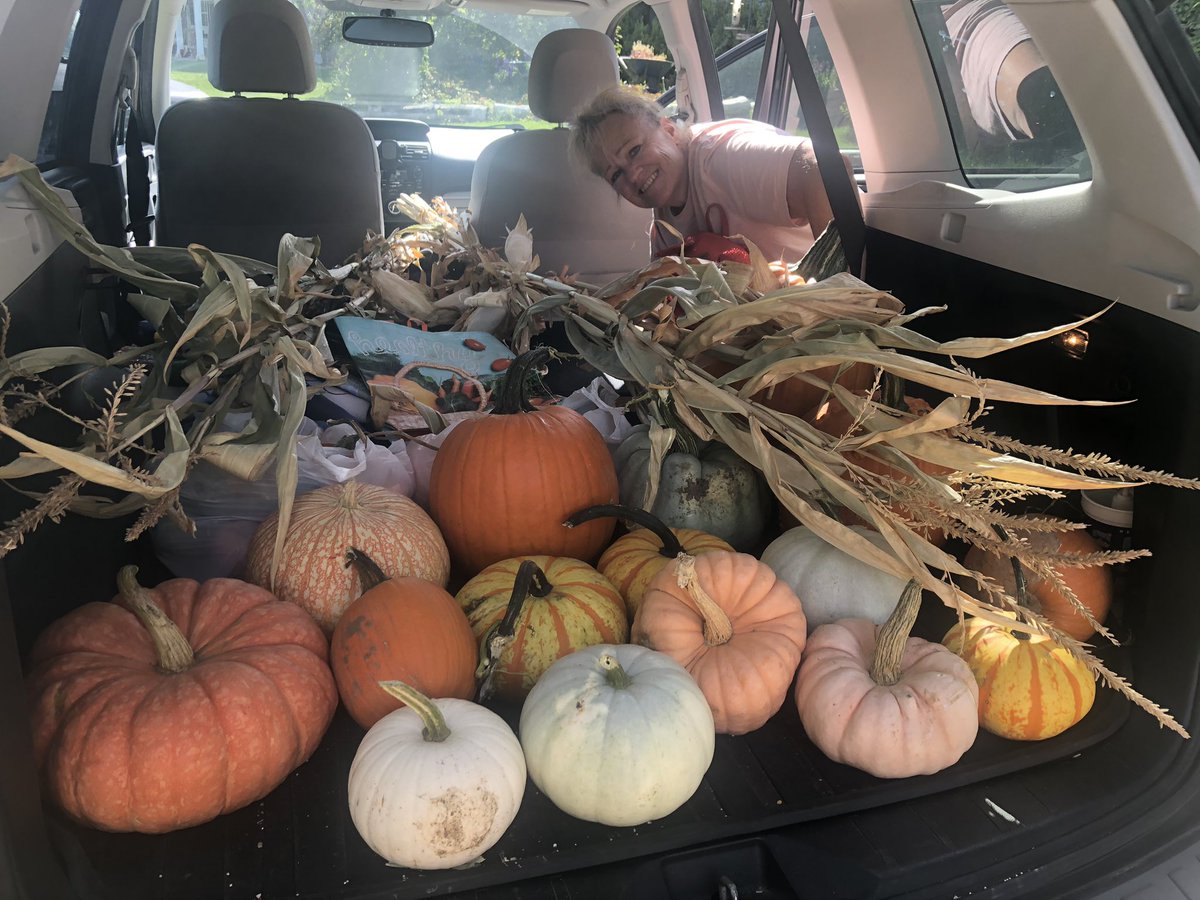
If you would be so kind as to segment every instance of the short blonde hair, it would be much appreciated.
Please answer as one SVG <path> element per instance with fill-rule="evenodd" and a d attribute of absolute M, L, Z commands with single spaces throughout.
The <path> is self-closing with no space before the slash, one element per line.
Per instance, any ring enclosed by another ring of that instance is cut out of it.
<path fill-rule="evenodd" d="M 649 96 L 643 92 L 621 85 L 606 89 L 595 96 L 577 113 L 571 126 L 570 152 L 580 165 L 586 167 L 599 176 L 603 176 L 603 163 L 597 157 L 601 124 L 613 115 L 623 115 L 641 119 L 654 124 L 661 124 L 666 118 L 663 109 Z"/>

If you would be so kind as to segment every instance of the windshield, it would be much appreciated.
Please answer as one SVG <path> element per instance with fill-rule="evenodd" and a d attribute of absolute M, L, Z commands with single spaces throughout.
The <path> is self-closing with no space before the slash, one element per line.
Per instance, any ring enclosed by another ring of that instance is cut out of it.
<path fill-rule="evenodd" d="M 355 45 L 342 40 L 341 27 L 345 12 L 330 10 L 318 0 L 293 0 L 308 22 L 318 76 L 316 88 L 304 97 L 338 103 L 366 117 L 414 118 L 432 125 L 551 127 L 531 114 L 527 102 L 528 64 L 537 42 L 550 31 L 579 26 L 571 16 L 538 14 L 515 15 L 464 7 L 443 9 L 409 17 L 430 22 L 436 38 L 432 47 L 416 49 Z M 172 102 L 198 96 L 228 95 L 213 88 L 207 77 L 207 15 L 196 21 L 184 14 L 177 29 L 172 66 Z"/>

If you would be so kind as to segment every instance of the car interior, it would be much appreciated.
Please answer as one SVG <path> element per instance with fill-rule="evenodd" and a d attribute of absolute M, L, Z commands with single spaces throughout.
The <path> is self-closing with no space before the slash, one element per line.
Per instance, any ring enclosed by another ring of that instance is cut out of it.
<path fill-rule="evenodd" d="M 265 799 L 208 824 L 165 835 L 109 834 L 70 822 L 40 797 L 22 685 L 23 659 L 48 623 L 87 601 L 111 599 L 115 570 L 132 561 L 148 576 L 170 577 L 145 541 L 125 541 L 127 522 L 67 515 L 28 535 L 0 560 L 0 709 L 9 725 L 0 736 L 0 895 L 18 898 L 408 898 L 686 898 L 742 896 L 880 898 L 1019 897 L 1118 898 L 1195 875 L 1200 833 L 1200 751 L 1104 685 L 1080 725 L 1048 741 L 1020 742 L 984 735 L 957 765 L 936 775 L 885 781 L 828 761 L 808 742 L 790 705 L 756 734 L 718 738 L 716 759 L 697 795 L 672 817 L 630 829 L 570 821 L 539 795 L 481 864 L 437 873 L 389 868 L 359 838 L 348 816 L 346 774 L 362 729 L 341 712 L 312 759 Z M 866 249 L 861 278 L 922 314 L 910 326 L 935 339 L 1023 335 L 1103 312 L 1080 333 L 963 364 L 978 375 L 1117 406 L 1061 408 L 988 403 L 991 430 L 1037 445 L 1071 448 L 1194 479 L 1200 471 L 1200 65 L 1171 4 L 1154 0 L 1007 1 L 1032 36 L 1069 110 L 1070 127 L 1045 139 L 994 141 L 972 122 L 940 0 L 811 0 L 786 5 L 802 33 L 827 109 L 801 108 L 771 3 L 763 5 L 764 24 L 742 34 L 728 5 L 714 26 L 700 0 L 663 0 L 649 5 L 666 43 L 675 83 L 659 100 L 686 123 L 746 114 L 807 135 L 824 116 L 855 171 Z M 565 123 L 580 100 L 628 75 L 632 57 L 613 48 L 633 9 L 601 0 L 329 0 L 338 44 L 344 15 L 430 21 L 436 48 L 449 29 L 492 25 L 522 51 L 507 78 L 528 108 L 469 100 L 473 115 L 487 105 L 488 121 L 453 121 L 438 97 L 388 94 L 419 73 L 365 54 L 399 48 L 362 46 L 363 90 L 339 99 L 313 95 L 324 41 L 290 0 L 12 0 L 0 9 L 0 153 L 30 160 L 95 240 L 110 247 L 199 245 L 274 265 L 282 233 L 319 237 L 321 264 L 333 269 L 361 250 L 365 238 L 411 223 L 391 202 L 407 192 L 468 212 L 484 245 L 499 247 L 524 215 L 543 269 L 600 285 L 647 262 L 649 217 L 567 158 Z M 1154 484 L 1138 488 L 1131 540 L 1154 554 L 1120 568 L 1111 628 L 1121 643 L 1096 648 L 1107 663 L 1192 733 L 1200 730 L 1200 604 L 1195 603 L 1197 492 Z M 85 346 L 107 357 L 146 327 L 126 301 L 132 290 L 64 240 L 14 178 L 0 182 L 0 297 L 5 298 L 4 355 L 40 347 Z M 177 49 L 200 23 L 208 39 L 203 69 L 214 96 L 183 98 L 171 72 Z M 954 612 L 923 607 L 916 634 L 943 634 Z M 29 498 L 6 489 L 0 507 L 7 523 L 29 508 Z M 1065 496 L 1053 509 L 1081 521 L 1078 496 Z M 713 41 L 726 29 L 740 38 L 718 56 Z"/>

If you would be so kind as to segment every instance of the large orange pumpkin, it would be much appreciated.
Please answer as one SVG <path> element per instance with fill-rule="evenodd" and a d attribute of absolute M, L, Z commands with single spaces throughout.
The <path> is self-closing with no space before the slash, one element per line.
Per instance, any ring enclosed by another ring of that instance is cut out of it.
<path fill-rule="evenodd" d="M 370 558 L 355 548 L 347 555 L 365 589 L 362 595 L 348 606 L 335 627 L 331 640 L 332 668 L 343 703 L 357 723 L 368 729 L 387 713 L 404 705 L 395 696 L 379 686 L 379 681 L 402 681 L 430 697 L 468 699 L 474 695 L 477 646 L 469 624 L 455 598 L 439 585 L 414 577 L 388 578 Z"/>
<path fill-rule="evenodd" d="M 507 371 L 493 410 L 487 417 L 462 421 L 447 437 L 434 460 L 430 482 L 430 509 L 450 548 L 456 566 L 469 577 L 494 562 L 524 555 L 553 555 L 593 562 L 611 538 L 614 522 L 600 519 L 572 529 L 563 526 L 564 519 L 582 507 L 618 500 L 617 474 L 609 451 L 598 430 L 578 412 L 558 405 L 536 408 L 528 401 L 526 383 L 532 369 L 549 357 L 547 348 L 539 347 L 517 358 Z"/>
<path fill-rule="evenodd" d="M 810 383 L 798 377 L 791 377 L 753 394 L 751 399 L 777 411 L 803 418 L 814 410 L 829 394 L 828 389 Z M 818 368 L 807 374 L 829 383 L 835 383 L 851 392 L 866 392 L 874 382 L 875 368 L 865 363 L 854 363 L 841 369 L 837 366 Z M 735 369 L 738 365 L 707 352 L 698 357 L 697 362 L 708 372 L 716 377 L 724 376 Z M 731 385 L 737 389 L 744 382 L 736 382 Z"/>
<path fill-rule="evenodd" d="M 566 521 L 571 527 L 601 516 L 612 516 L 624 518 L 640 526 L 617 539 L 601 555 L 597 568 L 619 591 L 625 602 L 627 612 L 631 620 L 635 616 L 647 586 L 657 573 L 682 552 L 694 556 L 714 550 L 733 552 L 734 548 L 719 537 L 697 529 L 671 528 L 649 512 L 634 507 L 602 505 L 582 510 Z"/>
<path fill-rule="evenodd" d="M 136 567 L 128 566 L 118 575 L 118 602 L 85 604 L 52 624 L 39 637 L 31 651 L 28 682 L 34 749 L 49 793 L 72 818 L 104 831 L 162 833 L 199 824 L 263 798 L 313 753 L 332 718 L 338 700 L 323 634 L 303 609 L 280 601 L 264 589 L 233 579 L 172 579 L 148 590 L 136 584 Z"/>
<path fill-rule="evenodd" d="M 719 733 L 740 734 L 757 729 L 781 707 L 798 666 L 806 640 L 807 626 L 801 603 L 791 588 L 764 564 L 748 554 L 715 551 L 695 557 L 682 556 L 660 571 L 648 586 L 633 625 L 632 641 L 667 654 L 686 668 L 696 680 L 709 703 Z"/>
<path fill-rule="evenodd" d="M 556 660 L 594 644 L 622 644 L 628 639 L 628 626 L 623 602 L 615 587 L 591 566 L 579 560 L 562 557 L 535 556 L 503 560 L 489 566 L 465 584 L 456 596 L 480 645 L 480 658 L 488 657 L 494 635 L 502 631 L 506 638 L 491 666 L 490 688 L 496 695 L 515 702 L 524 698 L 541 676 Z"/>
<path fill-rule="evenodd" d="M 813 409 L 804 417 L 807 422 L 826 434 L 837 436 L 854 436 L 858 434 L 854 415 L 837 399 L 830 397 Z M 891 480 L 900 482 L 911 481 L 913 477 L 865 452 L 846 452 L 846 458 L 861 468 Z M 922 417 L 931 411 L 930 405 L 923 399 L 905 396 L 903 401 L 910 413 Z M 913 529 L 931 543 L 939 545 L 944 544 L 947 536 L 943 530 L 930 526 Z M 935 477 L 950 475 L 954 470 L 914 458 L 913 462 L 920 470 Z M 865 524 L 854 514 L 847 512 L 843 517 L 848 524 Z M 895 511 L 901 515 L 904 511 L 896 506 Z M 790 528 L 796 524 L 793 518 Z"/>
<path fill-rule="evenodd" d="M 273 589 L 279 599 L 293 602 L 307 610 L 328 635 L 346 607 L 364 592 L 356 571 L 343 565 L 349 548 L 356 547 L 368 554 L 390 578 L 410 576 L 424 579 L 444 587 L 448 583 L 450 563 L 447 546 L 430 516 L 411 499 L 382 487 L 351 481 L 321 488 L 296 497 L 273 584 L 271 582 L 271 566 L 278 529 L 278 514 L 274 514 L 261 524 L 252 539 L 246 563 L 246 580 Z"/>
<path fill-rule="evenodd" d="M 1032 578 L 1027 580 L 1024 602 L 1065 633 L 1083 642 L 1096 633 L 1094 627 L 1052 583 L 1044 579 Z M 1058 565 L 1055 570 L 1097 622 L 1103 624 L 1112 602 L 1112 577 L 1108 567 L 1073 567 Z M 1085 530 L 1045 533 L 1031 533 L 1021 535 L 1034 551 L 1071 554 L 1086 554 L 1100 551 L 1100 546 Z M 964 557 L 965 566 L 998 582 L 1012 596 L 1016 596 L 1015 577 L 1009 557 L 1002 557 L 973 546 Z M 972 582 L 963 585 L 972 591 Z"/>

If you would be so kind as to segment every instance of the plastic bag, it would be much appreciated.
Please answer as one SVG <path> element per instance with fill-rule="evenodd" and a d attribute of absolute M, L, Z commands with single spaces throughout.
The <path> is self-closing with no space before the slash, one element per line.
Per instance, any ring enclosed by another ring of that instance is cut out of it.
<path fill-rule="evenodd" d="M 608 379 L 604 375 L 596 377 L 593 381 L 564 398 L 560 404 L 579 412 L 595 426 L 611 449 L 620 444 L 635 426 L 626 417 L 624 407 L 618 406 L 619 396 L 616 390 Z"/>
<path fill-rule="evenodd" d="M 247 548 L 259 524 L 278 509 L 274 465 L 257 481 L 246 481 L 205 462 L 199 462 L 183 483 L 180 494 L 181 506 L 197 526 L 193 537 L 165 519 L 152 530 L 151 541 L 156 555 L 176 576 L 204 580 L 216 577 L 239 577 Z M 334 426 L 323 431 L 311 420 L 303 419 L 297 444 L 297 496 L 324 486 L 353 479 L 381 486 L 410 497 L 415 487 L 414 471 L 402 440 L 387 446 L 356 441 L 351 449 L 338 446 L 340 439 L 356 433 L 351 426 Z"/>

